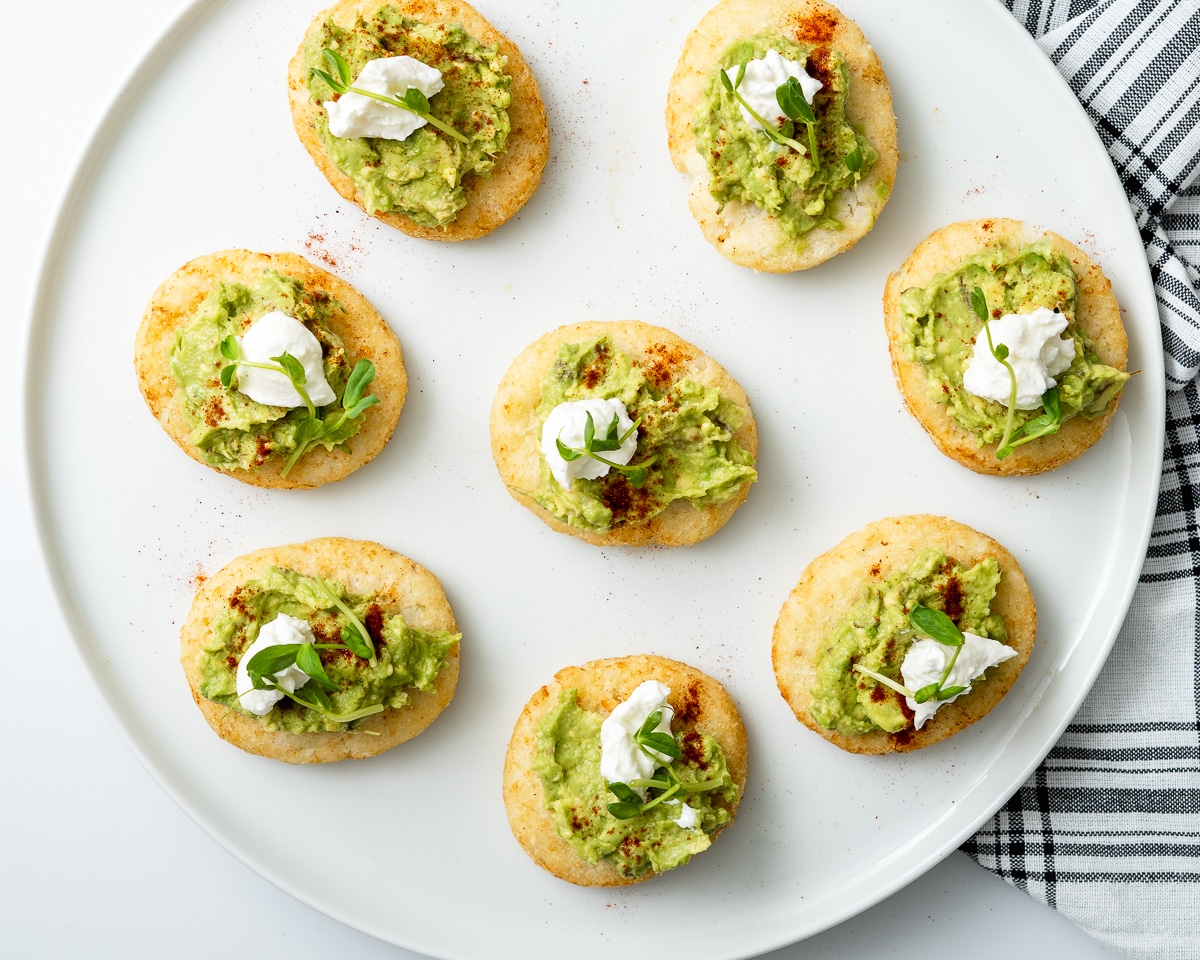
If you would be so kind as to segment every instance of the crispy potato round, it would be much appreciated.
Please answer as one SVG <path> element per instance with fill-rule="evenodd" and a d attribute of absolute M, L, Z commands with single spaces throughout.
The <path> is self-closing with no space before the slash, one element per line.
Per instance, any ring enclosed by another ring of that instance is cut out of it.
<path fill-rule="evenodd" d="M 760 271 L 784 273 L 810 268 L 850 248 L 871 229 L 894 187 L 899 155 L 891 91 L 881 61 L 856 24 L 831 5 L 820 0 L 722 0 L 703 17 L 687 39 L 670 83 L 666 111 L 669 152 L 677 169 L 691 178 L 689 205 L 707 240 L 731 262 Z M 839 230 L 819 227 L 798 238 L 787 237 L 776 218 L 752 204 L 732 200 L 721 209 L 709 190 L 711 179 L 704 157 L 697 152 L 692 122 L 703 101 L 705 86 L 726 48 L 737 39 L 768 31 L 807 46 L 836 50 L 844 56 L 851 77 L 845 112 L 849 122 L 867 138 L 878 154 L 877 162 L 853 190 L 842 191 L 830 212 L 844 227 Z"/>
<path fill-rule="evenodd" d="M 943 740 L 985 716 L 1012 686 L 1027 661 L 1036 637 L 1036 608 L 1027 580 L 1013 555 L 992 538 L 956 521 L 927 514 L 881 519 L 856 532 L 809 564 L 780 611 L 773 635 L 773 663 L 779 690 L 799 720 L 834 745 L 853 753 L 880 754 L 911 751 Z M 810 710 L 818 666 L 832 633 L 868 584 L 880 584 L 909 565 L 917 551 L 935 545 L 967 567 L 988 556 L 998 560 L 1002 577 L 990 610 L 1003 618 L 1008 632 L 1007 642 L 1019 655 L 990 669 L 984 681 L 976 683 L 970 693 L 940 707 L 920 730 L 908 729 L 892 734 L 879 730 L 852 736 L 817 724 Z"/>
<path fill-rule="evenodd" d="M 134 364 L 141 392 L 152 414 L 171 438 L 195 461 L 255 486 L 307 490 L 344 477 L 373 459 L 386 445 L 397 425 L 407 392 L 407 378 L 401 347 L 394 333 L 370 303 L 349 284 L 294 253 L 259 253 L 243 250 L 224 250 L 189 261 L 163 282 L 149 302 L 136 335 Z M 180 398 L 181 387 L 172 375 L 170 355 L 178 329 L 185 326 L 218 281 L 253 284 L 267 268 L 301 281 L 306 289 L 328 294 L 342 306 L 331 315 L 330 329 L 342 339 L 351 358 L 372 360 L 377 373 L 370 389 L 381 401 L 366 412 L 363 426 L 350 442 L 350 454 L 317 446 L 304 454 L 285 478 L 281 474 L 285 458 L 273 457 L 257 469 L 226 471 L 205 462 L 190 438 L 192 427 L 185 416 Z"/>
<path fill-rule="evenodd" d="M 683 500 L 672 502 L 665 510 L 644 522 L 616 523 L 606 532 L 585 530 L 557 519 L 531 497 L 539 487 L 541 466 L 539 405 L 541 400 L 541 384 L 549 372 L 560 345 L 608 336 L 615 347 L 647 371 L 648 379 L 662 387 L 685 377 L 715 388 L 745 411 L 745 419 L 733 436 L 739 446 L 757 457 L 758 429 L 745 392 L 720 364 L 669 330 L 638 321 L 593 321 L 566 325 L 541 337 L 518 355 L 502 379 L 492 406 L 490 421 L 492 452 L 501 477 L 512 496 L 554 529 L 599 545 L 648 545 L 677 546 L 693 544 L 717 532 L 747 497 L 749 483 L 727 502 L 698 508 Z"/>
<path fill-rule="evenodd" d="M 211 633 L 212 624 L 229 606 L 233 591 L 243 583 L 263 576 L 271 566 L 293 569 L 302 574 L 338 581 L 352 594 L 375 594 L 386 615 L 401 614 L 409 625 L 419 629 L 458 632 L 454 616 L 439 580 L 423 566 L 377 543 L 341 538 L 320 538 L 301 543 L 258 550 L 232 560 L 206 581 L 195 597 L 181 632 L 181 662 L 193 697 L 206 721 L 222 738 L 247 752 L 291 763 L 320 763 L 374 756 L 416 736 L 432 723 L 453 698 L 459 671 L 459 644 L 448 654 L 447 665 L 436 678 L 433 692 L 411 691 L 411 701 L 402 708 L 389 708 L 362 721 L 356 731 L 323 731 L 299 734 L 265 730 L 256 719 L 204 698 L 199 691 L 201 678 L 198 660 Z"/>
<path fill-rule="evenodd" d="M 1123 371 L 1127 363 L 1128 341 L 1111 283 L 1100 269 L 1083 251 L 1059 235 L 1010 219 L 990 218 L 955 223 L 935 231 L 919 244 L 899 269 L 888 277 L 883 298 L 884 315 L 893 372 L 906 405 L 942 453 L 978 473 L 999 476 L 1031 475 L 1051 470 L 1080 456 L 1100 438 L 1111 420 L 1120 399 L 1119 393 L 1106 413 L 1092 420 L 1077 415 L 1063 424 L 1057 433 L 1017 447 L 1003 461 L 995 457 L 997 442 L 979 446 L 975 436 L 952 419 L 947 405 L 930 399 L 925 368 L 920 362 L 905 358 L 901 341 L 902 319 L 898 298 L 907 288 L 928 286 L 938 274 L 953 271 L 967 258 L 990 245 L 1004 243 L 1016 250 L 1046 236 L 1055 248 L 1068 256 L 1076 275 L 1081 300 L 1075 324 L 1095 342 L 1101 361 Z"/>
<path fill-rule="evenodd" d="M 539 183 L 549 154 L 549 133 L 546 113 L 537 81 L 515 44 L 491 25 L 478 11 L 462 0 L 340 0 L 315 17 L 305 36 L 313 34 L 329 19 L 344 27 L 352 26 L 361 10 L 366 15 L 385 5 L 399 9 L 404 15 L 425 23 L 460 23 L 471 37 L 489 46 L 495 45 L 507 59 L 506 73 L 511 77 L 511 103 L 508 109 L 511 127 L 505 150 L 489 176 L 468 175 L 464 184 L 468 203 L 445 228 L 422 226 L 400 212 L 376 212 L 373 216 L 408 235 L 431 240 L 456 241 L 482 237 L 508 220 L 531 198 Z M 324 110 L 310 98 L 301 44 L 288 67 L 288 91 L 294 127 L 305 149 L 338 194 L 366 210 L 360 190 L 353 180 L 334 165 L 316 131 L 315 118 Z"/>
<path fill-rule="evenodd" d="M 589 864 L 574 851 L 569 842 L 558 835 L 549 811 L 544 807 L 541 780 L 531 767 L 537 750 L 536 726 L 544 714 L 558 703 L 561 692 L 576 688 L 578 704 L 586 711 L 608 715 L 645 680 L 656 679 L 672 689 L 668 701 L 675 710 L 674 731 L 699 730 L 719 742 L 740 796 L 744 796 L 748 766 L 748 738 L 736 706 L 721 683 L 687 664 L 654 655 L 636 655 L 595 661 L 562 669 L 529 699 L 514 727 L 504 762 L 503 795 L 510 826 L 521 847 L 540 866 L 561 879 L 583 886 L 617 886 L 641 882 L 655 875 L 653 870 L 634 878 L 621 876 L 615 867 L 607 863 Z M 736 807 L 730 810 L 731 820 L 720 832 L 732 825 Z"/>

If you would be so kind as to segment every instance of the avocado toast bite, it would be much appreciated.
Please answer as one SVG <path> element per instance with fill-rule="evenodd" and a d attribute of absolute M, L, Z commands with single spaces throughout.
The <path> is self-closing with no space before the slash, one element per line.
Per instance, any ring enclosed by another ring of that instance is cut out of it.
<path fill-rule="evenodd" d="M 505 222 L 526 203 L 538 186 L 548 155 L 549 139 L 546 115 L 536 80 L 516 46 L 471 6 L 460 0 L 393 0 L 389 3 L 342 0 L 315 17 L 288 68 L 288 89 L 294 127 L 307 152 L 338 193 L 376 218 L 414 237 L 451 241 L 481 237 Z"/>
<path fill-rule="evenodd" d="M 773 635 L 773 663 L 779 690 L 798 720 L 840 748 L 854 753 L 877 754 L 909 751 L 937 743 L 985 716 L 1012 686 L 1027 661 L 1036 637 L 1036 609 L 1030 588 L 1014 556 L 991 537 L 944 517 L 917 515 L 882 519 L 852 534 L 810 563 L 781 609 Z"/>
<path fill-rule="evenodd" d="M 518 355 L 501 381 L 491 411 L 491 446 L 499 472 L 511 495 L 554 529 L 600 545 L 688 545 L 714 534 L 733 514 L 756 479 L 757 428 L 745 391 L 717 362 L 669 330 L 637 321 L 590 321 L 563 326 L 541 337 Z"/>
<path fill-rule="evenodd" d="M 709 243 L 734 263 L 760 271 L 783 273 L 810 268 L 851 247 L 872 228 L 893 188 L 899 158 L 890 87 L 878 57 L 858 27 L 834 7 L 819 0 L 722 0 L 703 17 L 688 37 L 670 83 L 666 112 L 669 151 L 676 168 L 690 178 L 689 206 Z"/>
<path fill-rule="evenodd" d="M 352 286 L 295 254 L 226 250 L 196 258 L 174 272 L 151 297 L 136 335 L 134 363 L 141 392 L 150 410 L 170 437 L 194 460 L 252 485 L 279 488 L 312 488 L 347 476 L 379 454 L 395 430 L 407 393 L 407 378 L 400 344 L 383 318 Z"/>
<path fill-rule="evenodd" d="M 1100 438 L 1114 415 L 1125 381 L 1128 343 L 1116 297 L 1105 274 L 1082 250 L 1057 234 L 1012 219 L 990 218 L 954 223 L 931 233 L 887 280 L 883 300 L 885 324 L 894 375 L 907 406 L 943 453 L 982 475 L 1029 475 L 1051 470 L 1081 455 Z"/>
<path fill-rule="evenodd" d="M 460 634 L 439 580 L 421 565 L 376 543 L 339 538 L 320 538 L 301 543 L 258 550 L 231 561 L 206 581 L 196 595 L 181 634 L 181 662 L 193 696 L 206 721 L 224 739 L 250 753 L 294 763 L 317 763 L 374 756 L 417 735 L 431 723 L 453 698 L 458 675 Z"/>
<path fill-rule="evenodd" d="M 561 879 L 583 886 L 631 885 L 688 862 L 732 823 L 746 784 L 748 756 L 747 735 L 735 704 L 720 683 L 689 665 L 654 655 L 633 655 L 563 668 L 528 701 L 515 725 L 504 760 L 503 795 L 510 826 L 521 847 L 540 866 Z"/>

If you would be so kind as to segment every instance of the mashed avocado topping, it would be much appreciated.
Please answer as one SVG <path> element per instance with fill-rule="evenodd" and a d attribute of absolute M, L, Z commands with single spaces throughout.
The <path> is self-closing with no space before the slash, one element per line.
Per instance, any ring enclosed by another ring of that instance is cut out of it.
<path fill-rule="evenodd" d="M 651 869 L 658 873 L 675 868 L 710 846 L 712 836 L 730 822 L 740 794 L 730 775 L 720 745 L 712 738 L 696 731 L 673 734 L 682 754 L 669 767 L 685 786 L 721 779 L 722 785 L 709 791 L 686 794 L 686 803 L 697 812 L 695 826 L 685 828 L 676 823 L 681 807 L 668 801 L 655 806 L 630 819 L 617 819 L 606 808 L 615 799 L 600 773 L 600 728 L 604 718 L 579 707 L 576 689 L 563 691 L 559 702 L 537 724 L 537 750 L 532 768 L 543 784 L 544 806 L 552 813 L 557 833 L 569 842 L 578 855 L 589 863 L 609 862 L 624 877 L 636 877 Z"/>
<path fill-rule="evenodd" d="M 221 342 L 230 335 L 241 336 L 257 318 L 277 310 L 303 323 L 321 344 L 326 380 L 337 396 L 343 397 L 352 366 L 341 339 L 327 328 L 330 316 L 342 306 L 325 292 L 306 290 L 301 281 L 267 269 L 252 286 L 218 281 L 185 325 L 177 333 L 171 353 L 170 369 L 180 388 L 184 415 L 193 429 L 190 438 L 206 463 L 224 470 L 257 468 L 273 457 L 289 457 L 306 439 L 301 425 L 310 418 L 306 409 L 264 405 L 220 382 L 221 368 L 229 362 L 221 353 Z M 330 450 L 340 447 L 362 427 L 363 417 L 349 418 L 316 441 Z M 318 416 L 330 427 L 343 418 L 339 403 L 318 410 Z"/>
<path fill-rule="evenodd" d="M 334 165 L 358 185 L 367 213 L 397 212 L 425 227 L 445 227 L 467 203 L 463 185 L 467 175 L 486 176 L 492 172 L 496 156 L 504 151 L 509 131 L 510 77 L 504 72 L 508 58 L 468 35 L 460 24 L 423 23 L 405 16 L 394 7 L 383 5 L 368 15 L 361 14 L 348 30 L 330 21 L 307 37 L 301 50 L 311 99 L 322 102 L 337 98 L 335 92 L 313 70 L 328 69 L 321 50 L 327 47 L 342 55 L 355 78 L 367 61 L 381 57 L 410 56 L 440 71 L 445 88 L 431 98 L 431 112 L 469 139 L 465 145 L 426 124 L 402 141 L 372 137 L 343 139 L 330 135 L 324 110 L 315 118 L 317 133 Z"/>
<path fill-rule="evenodd" d="M 934 545 L 917 553 L 908 567 L 882 583 L 869 583 L 853 607 L 823 645 L 812 694 L 811 714 L 820 725 L 853 735 L 881 729 L 892 734 L 912 727 L 912 713 L 899 693 L 852 669 L 856 663 L 903 685 L 900 669 L 909 648 L 919 637 L 910 623 L 909 614 L 918 603 L 942 611 L 963 631 L 1004 643 L 1007 635 L 1003 619 L 989 610 L 1002 575 L 997 560 L 987 556 L 968 569 Z"/>
<path fill-rule="evenodd" d="M 975 349 L 977 337 L 986 349 L 982 324 L 971 306 L 970 293 L 977 286 L 983 291 L 992 317 L 1030 312 L 1040 307 L 1062 312 L 1068 321 L 1064 335 L 1075 341 L 1075 358 L 1067 370 L 1056 377 L 1062 421 L 1078 415 L 1091 419 L 1105 414 L 1130 375 L 1101 362 L 1094 343 L 1074 323 L 1080 303 L 1075 274 L 1068 257 L 1053 248 L 1049 239 L 1042 239 L 1018 250 L 998 242 L 967 258 L 955 271 L 937 275 L 927 287 L 904 290 L 899 299 L 903 355 L 925 367 L 928 380 L 927 395 L 932 401 L 947 404 L 951 417 L 981 445 L 1001 440 L 1008 412 L 1006 405 L 970 394 L 963 388 L 963 372 Z M 1014 421 L 1018 429 L 1042 410 L 1015 410 Z"/>
<path fill-rule="evenodd" d="M 618 524 L 646 521 L 677 500 L 686 500 L 699 507 L 727 502 L 747 483 L 757 480 L 753 456 L 735 443 L 733 433 L 744 420 L 744 411 L 714 388 L 685 379 L 671 383 L 667 367 L 641 366 L 615 348 L 607 336 L 580 344 L 562 344 L 549 374 L 542 383 L 539 422 L 544 423 L 554 407 L 563 402 L 596 397 L 621 399 L 633 421 L 641 418 L 635 461 L 648 463 L 647 482 L 636 488 L 621 472 L 613 470 L 600 479 L 575 479 L 568 490 L 559 484 L 542 458 L 541 483 L 533 498 L 560 520 L 585 529 L 604 531 Z"/>
<path fill-rule="evenodd" d="M 710 192 L 722 207 L 731 200 L 755 205 L 777 219 L 788 238 L 798 238 L 815 228 L 840 229 L 843 225 L 831 215 L 831 205 L 839 192 L 851 188 L 866 176 L 877 157 L 876 149 L 846 120 L 845 105 L 850 82 L 849 71 L 841 53 L 824 46 L 802 46 L 775 34 L 761 34 L 738 40 L 727 49 L 706 85 L 704 97 L 692 124 L 697 149 L 706 162 L 711 179 Z M 734 96 L 720 81 L 720 71 L 763 57 L 772 48 L 785 58 L 805 65 L 808 74 L 823 83 L 811 106 L 816 117 L 817 164 L 807 155 L 777 144 L 745 121 Z"/>
<path fill-rule="evenodd" d="M 350 595 L 339 582 L 305 576 L 291 569 L 271 567 L 261 579 L 241 584 L 230 596 L 228 609 L 214 619 L 210 640 L 198 658 L 201 676 L 200 693 L 208 699 L 253 717 L 239 706 L 236 688 L 236 671 L 243 652 L 255 641 L 261 627 L 282 613 L 307 621 L 318 644 L 341 644 L 342 631 L 351 623 L 321 586 L 347 605 L 367 630 L 377 655 L 375 667 L 343 647 L 332 650 L 318 649 L 324 671 L 338 689 L 328 694 L 333 714 L 348 714 L 370 706 L 401 707 L 410 702 L 411 690 L 432 691 L 435 679 L 447 664 L 446 656 L 462 636 L 444 631 L 425 631 L 409 626 L 400 614 L 386 613 L 382 597 Z M 357 725 L 329 721 L 322 713 L 284 698 L 268 713 L 256 718 L 266 730 L 298 733 L 353 728 Z"/>

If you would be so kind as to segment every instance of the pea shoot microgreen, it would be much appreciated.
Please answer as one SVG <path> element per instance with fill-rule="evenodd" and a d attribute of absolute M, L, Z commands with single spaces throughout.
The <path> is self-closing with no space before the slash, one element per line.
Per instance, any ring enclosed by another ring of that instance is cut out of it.
<path fill-rule="evenodd" d="M 315 443 L 327 436 L 335 436 L 349 420 L 357 418 L 367 409 L 380 401 L 375 394 L 362 395 L 376 375 L 374 365 L 369 360 L 359 359 L 351 373 L 341 400 L 343 412 L 336 420 L 329 422 L 312 416 L 300 424 L 296 438 L 296 447 L 280 474 L 285 476 L 298 459 Z"/>
<path fill-rule="evenodd" d="M 219 378 L 222 386 L 227 389 L 236 389 L 236 372 L 239 367 L 244 366 L 274 371 L 286 376 L 305 404 L 308 416 L 298 424 L 294 438 L 295 446 L 280 474 L 285 477 L 300 457 L 316 443 L 327 437 L 337 437 L 347 422 L 358 417 L 371 406 L 380 402 L 378 397 L 372 394 L 364 396 L 365 391 L 375 377 L 375 367 L 369 360 L 360 359 L 351 372 L 341 400 L 342 412 L 336 419 L 328 420 L 318 416 L 316 408 L 305 389 L 307 378 L 302 364 L 293 356 L 285 351 L 269 363 L 245 360 L 242 356 L 236 336 L 232 334 L 223 339 L 219 345 L 220 355 L 230 361 L 221 368 Z"/>
<path fill-rule="evenodd" d="M 350 71 L 346 60 L 338 53 L 330 48 L 325 48 L 322 53 L 337 76 L 326 71 L 315 68 L 311 71 L 318 76 L 332 89 L 338 94 L 355 93 L 407 111 L 420 117 L 432 126 L 458 141 L 465 144 L 469 142 L 468 138 L 448 124 L 432 115 L 429 102 L 424 93 L 415 87 L 409 86 L 402 97 L 375 93 L 352 85 Z"/>
<path fill-rule="evenodd" d="M 310 579 L 325 596 L 351 623 L 342 628 L 341 637 L 342 643 L 358 656 L 367 660 L 371 668 L 375 667 L 377 662 L 374 647 L 368 632 L 360 620 L 351 609 L 328 585 L 322 578 L 314 576 Z"/>
<path fill-rule="evenodd" d="M 917 604 L 909 614 L 910 623 L 919 631 L 939 643 L 956 648 L 938 681 L 924 686 L 915 691 L 882 674 L 856 663 L 852 669 L 888 687 L 918 703 L 924 703 L 932 699 L 941 701 L 950 699 L 967 690 L 965 686 L 943 687 L 965 643 L 965 639 L 961 631 L 943 611 Z"/>
<path fill-rule="evenodd" d="M 617 819 L 632 819 L 673 798 L 719 789 L 724 782 L 723 778 L 685 784 L 670 767 L 670 761 L 681 756 L 681 751 L 672 734 L 655 730 L 662 721 L 662 708 L 650 713 L 632 739 L 635 745 L 647 756 L 659 765 L 650 779 L 635 778 L 628 783 L 615 782 L 607 785 L 609 791 L 618 799 L 607 805 L 608 812 Z M 655 791 L 657 795 L 643 800 L 635 788 Z M 663 756 L 670 759 L 663 764 Z"/>
<path fill-rule="evenodd" d="M 739 65 L 736 79 L 731 81 L 724 69 L 719 71 L 720 83 L 760 125 L 764 134 L 775 143 L 791 148 L 804 155 L 806 148 L 793 138 L 795 121 L 802 122 L 807 126 L 808 142 L 807 152 L 815 172 L 820 170 L 816 139 L 816 117 L 804 96 L 797 78 L 793 77 L 776 89 L 776 100 L 786 120 L 782 127 L 776 128 L 774 123 L 763 118 L 746 100 L 738 90 L 745 76 L 747 63 Z M 857 164 L 861 167 L 861 150 Z"/>
<path fill-rule="evenodd" d="M 380 704 L 342 713 L 335 712 L 327 692 L 336 692 L 338 688 L 325 671 L 317 651 L 324 649 L 336 650 L 349 649 L 357 655 L 363 655 L 350 643 L 334 644 L 308 642 L 301 644 L 280 644 L 267 647 L 255 654 L 246 665 L 254 689 L 277 691 L 296 703 L 313 709 L 328 720 L 340 723 L 348 723 L 382 711 L 385 707 Z M 312 681 L 296 691 L 288 691 L 277 683 L 276 674 L 295 664 Z"/>
<path fill-rule="evenodd" d="M 307 379 L 303 366 L 294 356 L 285 351 L 281 355 L 271 358 L 271 363 L 246 360 L 242 356 L 236 336 L 232 334 L 223 339 L 218 347 L 222 356 L 232 362 L 223 366 L 219 375 L 221 385 L 227 389 L 234 389 L 237 369 L 244 366 L 282 373 L 287 377 L 304 403 L 311 419 L 316 417 L 316 409 L 305 388 Z"/>
<path fill-rule="evenodd" d="M 584 430 L 584 447 L 581 449 L 569 447 L 560 440 L 556 438 L 556 447 L 559 455 L 565 461 L 569 462 L 587 456 L 616 470 L 625 476 L 632 487 L 639 488 L 644 485 L 648 477 L 648 467 L 656 460 L 653 456 L 637 464 L 619 464 L 601 455 L 603 453 L 618 450 L 637 430 L 643 418 L 636 420 L 622 435 L 619 431 L 619 417 L 615 412 L 603 437 L 597 436 L 592 414 L 587 412 Z"/>
<path fill-rule="evenodd" d="M 1009 372 L 1011 386 L 1004 433 L 997 447 L 996 458 L 1003 459 L 1010 455 L 1015 447 L 1041 437 L 1056 434 L 1061 424 L 1061 407 L 1057 385 L 1050 388 L 1042 395 L 1043 413 L 1028 421 L 1019 428 L 1014 429 L 1017 389 L 1018 385 L 1015 371 L 1007 359 L 1009 351 L 1005 344 L 994 345 L 989 324 L 989 314 L 985 295 L 979 286 L 972 288 L 970 296 L 972 307 L 976 315 L 983 323 L 989 348 L 992 354 Z"/>

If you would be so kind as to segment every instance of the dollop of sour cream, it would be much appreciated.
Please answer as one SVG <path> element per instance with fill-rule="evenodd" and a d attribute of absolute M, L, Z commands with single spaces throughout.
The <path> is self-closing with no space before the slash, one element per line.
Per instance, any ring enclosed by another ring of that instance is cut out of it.
<path fill-rule="evenodd" d="M 633 741 L 633 736 L 654 710 L 662 709 L 662 718 L 655 731 L 669 734 L 674 711 L 667 702 L 671 689 L 657 680 L 647 680 L 640 684 L 623 703 L 619 704 L 602 723 L 600 731 L 601 753 L 600 772 L 606 783 L 626 783 L 645 800 L 646 789 L 632 785 L 631 780 L 650 778 L 659 764 L 669 763 L 671 758 L 653 751 L 659 759 L 655 760 L 648 756 Z"/>
<path fill-rule="evenodd" d="M 325 378 L 321 345 L 315 336 L 299 321 L 279 311 L 273 311 L 257 319 L 239 340 L 242 359 L 255 362 L 273 363 L 272 358 L 287 353 L 296 358 L 304 369 L 306 380 L 304 387 L 314 405 L 320 406 L 335 402 L 336 395 Z M 242 365 L 237 368 L 237 390 L 259 403 L 290 408 L 304 405 L 304 401 L 286 374 L 278 370 L 268 370 Z"/>
<path fill-rule="evenodd" d="M 563 402 L 554 408 L 543 425 L 540 440 L 541 451 L 554 477 L 562 487 L 569 489 L 573 479 L 597 479 L 608 474 L 611 468 L 606 464 L 586 455 L 570 461 L 564 460 L 557 451 L 556 439 L 571 449 L 583 450 L 585 442 L 584 437 L 587 415 L 591 413 L 596 437 L 605 437 L 615 413 L 618 423 L 618 437 L 625 435 L 633 425 L 623 402 L 618 399 L 596 399 Z M 627 465 L 633 457 L 637 446 L 637 431 L 633 431 L 619 449 L 600 453 L 604 458 L 621 465 Z"/>
<path fill-rule="evenodd" d="M 764 57 L 748 61 L 741 84 L 737 87 L 737 91 L 757 114 L 779 128 L 787 118 L 783 114 L 776 96 L 777 88 L 794 76 L 799 81 L 805 100 L 811 105 L 815 95 L 824 85 L 808 74 L 801 63 L 784 58 L 777 50 L 769 50 Z M 755 131 L 764 128 L 743 105 L 738 104 L 743 119 Z M 740 65 L 731 67 L 725 71 L 731 82 L 736 84 Z"/>
<path fill-rule="evenodd" d="M 1011 365 L 1017 380 L 1016 410 L 1034 410 L 1042 405 L 1041 396 L 1051 387 L 1056 385 L 1055 377 L 1069 368 L 1075 356 L 1074 341 L 1069 337 L 1060 337 L 1067 325 L 1067 317 L 1060 312 L 1042 307 L 1029 313 L 1004 315 L 989 322 L 993 343 L 997 348 L 1002 343 L 1008 347 L 1007 362 Z M 1007 370 L 993 355 L 988 345 L 986 332 L 981 330 L 976 338 L 973 354 L 964 371 L 963 384 L 965 390 L 973 395 L 1008 405 L 1011 393 L 1011 378 Z"/>
<path fill-rule="evenodd" d="M 964 690 L 955 696 L 942 701 L 930 700 L 918 704 L 914 699 L 906 697 L 906 703 L 914 713 L 914 727 L 919 730 L 936 712 L 939 707 L 969 693 L 971 689 L 971 683 L 991 667 L 1017 656 L 1017 650 L 995 640 L 964 632 L 964 644 L 943 687 L 964 686 Z M 912 644 L 901 666 L 901 674 L 905 685 L 913 692 L 939 680 L 956 648 L 923 637 Z"/>
<path fill-rule="evenodd" d="M 257 653 L 269 647 L 284 644 L 314 643 L 314 636 L 310 626 L 306 621 L 281 613 L 271 621 L 262 626 L 255 641 L 243 653 L 236 672 L 236 687 L 241 707 L 259 716 L 267 714 L 284 695 L 280 690 L 254 690 L 247 668 L 250 661 Z M 289 692 L 293 692 L 306 684 L 310 678 L 297 666 L 293 664 L 274 674 L 278 687 Z"/>
<path fill-rule="evenodd" d="M 323 105 L 328 115 L 329 133 L 338 138 L 376 137 L 403 141 L 428 121 L 405 109 L 348 91 L 336 101 L 325 101 Z M 411 57 L 400 56 L 379 58 L 368 61 L 351 85 L 372 93 L 403 98 L 409 87 L 415 87 L 429 99 L 444 88 L 441 71 Z"/>

